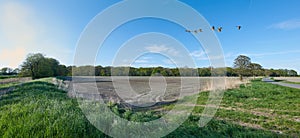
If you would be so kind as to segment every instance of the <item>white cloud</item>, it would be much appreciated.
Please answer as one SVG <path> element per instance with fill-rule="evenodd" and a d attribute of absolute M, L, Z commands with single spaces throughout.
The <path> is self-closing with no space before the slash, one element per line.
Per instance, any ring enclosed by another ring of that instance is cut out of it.
<path fill-rule="evenodd" d="M 63 42 L 65 39 L 58 34 L 63 34 L 61 29 L 61 32 L 53 32 L 53 28 L 58 26 L 52 26 L 44 22 L 39 18 L 37 16 L 32 8 L 26 5 L 10 1 L 1 3 L 0 8 L 0 60 L 0 67 L 7 66 L 14 68 L 18 67 L 23 61 L 28 53 L 35 53 L 40 52 L 46 54 L 46 56 L 53 57 L 59 60 L 64 60 L 64 61 L 72 59 L 72 51 L 64 47 Z"/>
<path fill-rule="evenodd" d="M 179 55 L 179 51 L 178 51 L 175 49 L 171 47 L 169 47 L 165 45 L 152 45 L 147 47 L 146 46 L 146 50 L 150 51 L 148 52 L 156 53 L 160 53 L 169 54 L 173 56 L 177 56 Z"/>
<path fill-rule="evenodd" d="M 300 29 L 300 21 L 298 18 L 297 20 L 295 19 L 293 20 L 289 20 L 274 24 L 268 27 L 269 29 L 271 28 L 280 29 L 289 30 L 296 29 Z"/>
<path fill-rule="evenodd" d="M 166 65 L 160 64 L 135 64 L 131 66 L 135 67 L 168 67 Z"/>
<path fill-rule="evenodd" d="M 208 57 L 207 57 L 205 52 L 201 50 L 196 50 L 198 51 L 192 51 L 194 52 L 190 53 L 191 56 L 197 60 L 208 60 Z"/>
<path fill-rule="evenodd" d="M 147 60 L 139 59 L 134 62 L 136 63 L 140 63 L 138 64 L 143 63 L 148 63 L 150 61 Z"/>

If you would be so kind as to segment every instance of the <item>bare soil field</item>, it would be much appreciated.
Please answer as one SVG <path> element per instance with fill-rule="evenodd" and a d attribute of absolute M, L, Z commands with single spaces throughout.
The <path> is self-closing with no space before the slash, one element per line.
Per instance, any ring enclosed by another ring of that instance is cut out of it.
<path fill-rule="evenodd" d="M 291 82 L 295 82 L 300 83 L 300 77 L 276 77 L 273 79 L 278 80 L 282 80 Z"/>
<path fill-rule="evenodd" d="M 69 90 L 69 96 L 74 97 L 78 97 L 96 100 L 102 99 L 106 102 L 125 103 L 129 103 L 132 105 L 141 107 L 145 106 L 148 107 L 158 103 L 172 102 L 181 97 L 192 95 L 200 92 L 201 91 L 208 91 L 213 89 L 213 87 L 221 88 L 226 89 L 230 89 L 238 87 L 243 83 L 247 83 L 248 82 L 240 82 L 238 78 L 213 78 L 205 77 L 207 78 L 197 77 L 127 77 L 94 77 L 96 78 L 88 77 L 73 77 L 72 85 L 69 85 L 74 89 Z"/>
<path fill-rule="evenodd" d="M 26 82 L 31 80 L 31 78 L 27 77 L 23 77 L 25 78 L 12 78 L 4 79 L 0 80 L 0 84 L 17 83 L 20 82 Z"/>

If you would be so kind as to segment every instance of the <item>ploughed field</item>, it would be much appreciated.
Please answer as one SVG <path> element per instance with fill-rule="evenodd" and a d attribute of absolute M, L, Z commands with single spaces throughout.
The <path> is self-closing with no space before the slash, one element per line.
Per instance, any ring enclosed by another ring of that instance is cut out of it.
<path fill-rule="evenodd" d="M 290 82 L 299 83 L 300 85 L 300 77 L 276 77 L 273 79 L 278 80 L 286 81 Z"/>
<path fill-rule="evenodd" d="M 240 85 L 240 81 L 236 78 L 209 78 L 191 77 L 94 77 L 73 77 L 72 85 L 74 89 L 70 89 L 69 94 L 70 96 L 90 99 L 97 100 L 103 99 L 105 101 L 103 102 L 128 103 L 131 105 L 139 107 L 152 106 L 156 104 L 167 102 L 172 102 L 181 97 L 192 95 L 201 92 L 199 91 L 211 90 L 214 86 L 217 87 L 223 86 L 225 90 L 225 79 L 226 79 L 226 88 L 232 88 Z"/>

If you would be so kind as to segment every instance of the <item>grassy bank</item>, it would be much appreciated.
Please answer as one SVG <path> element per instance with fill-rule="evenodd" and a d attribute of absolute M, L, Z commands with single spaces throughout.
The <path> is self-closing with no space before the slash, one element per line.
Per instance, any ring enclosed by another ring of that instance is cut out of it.
<path fill-rule="evenodd" d="M 34 82 L 26 83 L 21 86 L 16 86 L 14 91 L 1 97 L 0 102 L 0 137 L 88 137 L 105 136 L 95 128 L 88 123 L 81 111 L 78 107 L 76 100 L 68 98 L 66 92 L 57 89 L 57 87 L 49 83 L 45 82 L 36 81 Z"/>
<path fill-rule="evenodd" d="M 267 84 L 260 82 L 254 82 L 251 87 L 243 88 L 235 90 L 230 90 L 226 92 L 221 107 L 218 111 L 215 118 L 206 126 L 202 128 L 197 127 L 199 116 L 208 97 L 208 93 L 201 93 L 198 101 L 198 105 L 195 109 L 191 117 L 175 131 L 166 137 L 260 137 L 282 137 L 286 136 L 273 132 L 279 131 L 290 136 L 297 136 L 299 128 L 299 122 L 293 121 L 294 117 L 299 116 L 299 101 L 300 94 L 299 90 L 287 88 L 275 85 Z M 107 137 L 90 124 L 81 111 L 75 99 L 70 99 L 65 92 L 57 89 L 57 87 L 43 80 L 26 83 L 20 86 L 16 86 L 13 92 L 3 95 L 0 100 L 0 137 Z M 130 111 L 121 111 L 115 106 L 111 106 L 114 112 L 119 115 L 130 120 L 139 121 L 148 121 L 160 117 L 161 114 L 151 111 L 134 113 Z M 165 108 L 172 108 L 172 105 L 163 107 Z"/>

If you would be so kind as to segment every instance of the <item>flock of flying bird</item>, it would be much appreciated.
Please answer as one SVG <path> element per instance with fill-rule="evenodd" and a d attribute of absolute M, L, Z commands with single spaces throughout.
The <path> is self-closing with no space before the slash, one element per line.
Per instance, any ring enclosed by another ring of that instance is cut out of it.
<path fill-rule="evenodd" d="M 212 31 L 216 31 L 217 29 L 218 32 L 222 32 L 223 27 L 219 27 L 217 28 L 214 26 L 212 26 L 211 29 Z M 197 29 L 199 30 L 193 30 L 195 31 L 190 30 L 186 30 L 186 32 L 192 33 L 190 32 L 198 33 L 199 32 L 200 33 L 204 31 L 201 29 Z M 238 30 L 241 30 L 242 26 L 236 26 Z"/>

